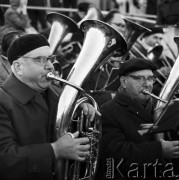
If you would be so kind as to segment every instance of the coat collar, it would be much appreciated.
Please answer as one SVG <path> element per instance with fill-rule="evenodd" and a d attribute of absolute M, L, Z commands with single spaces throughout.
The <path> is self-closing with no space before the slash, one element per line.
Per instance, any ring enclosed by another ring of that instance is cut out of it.
<path fill-rule="evenodd" d="M 16 78 L 14 74 L 13 73 L 10 75 L 9 76 L 4 83 L 2 88 L 9 94 L 22 104 L 25 104 L 32 99 L 32 97 L 36 95 L 37 91 L 34 90 Z"/>
<path fill-rule="evenodd" d="M 126 95 L 121 93 L 119 93 L 115 96 L 114 101 L 115 101 L 119 104 L 127 108 L 129 112 L 130 111 L 134 113 L 134 114 L 138 114 L 137 115 L 142 117 L 145 121 L 149 122 L 153 121 L 153 112 L 151 110 L 149 111 L 138 103 L 130 98 Z"/>

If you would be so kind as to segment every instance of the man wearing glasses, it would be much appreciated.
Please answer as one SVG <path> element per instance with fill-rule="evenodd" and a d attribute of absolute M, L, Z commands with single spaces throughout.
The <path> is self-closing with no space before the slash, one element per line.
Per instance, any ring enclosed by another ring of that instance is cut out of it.
<path fill-rule="evenodd" d="M 117 94 L 114 99 L 102 105 L 101 109 L 103 129 L 102 140 L 102 146 L 101 159 L 103 166 L 100 166 L 99 175 L 100 179 L 123 179 L 124 177 L 127 179 L 145 179 L 150 178 L 155 179 L 159 178 L 159 176 L 163 178 L 170 175 L 166 173 L 169 168 L 163 164 L 163 160 L 166 158 L 170 159 L 179 157 L 179 141 L 156 141 L 153 134 L 149 133 L 142 133 L 141 124 L 149 124 L 153 123 L 153 106 L 151 97 L 143 92 L 146 91 L 152 92 L 153 86 L 155 79 L 153 72 L 156 70 L 156 66 L 151 62 L 147 60 L 139 58 L 133 58 L 123 63 L 119 69 L 120 86 Z"/>
<path fill-rule="evenodd" d="M 54 179 L 56 170 L 56 162 L 59 158 L 66 159 L 70 159 L 80 161 L 84 161 L 89 154 L 89 139 L 85 137 L 81 138 L 78 138 L 79 132 L 72 134 L 68 133 L 62 136 L 57 141 L 55 131 L 56 115 L 59 92 L 55 91 L 54 87 L 51 85 L 51 81 L 47 79 L 47 74 L 54 71 L 53 62 L 55 60 L 55 56 L 51 55 L 50 47 L 48 41 L 42 36 L 38 34 L 29 34 L 18 38 L 13 43 L 8 50 L 8 59 L 11 64 L 12 73 L 6 80 L 0 90 L 0 179 L 47 179 L 49 180 Z M 85 115 L 87 115 L 92 121 L 96 112 L 90 104 L 85 103 L 81 105 Z"/>

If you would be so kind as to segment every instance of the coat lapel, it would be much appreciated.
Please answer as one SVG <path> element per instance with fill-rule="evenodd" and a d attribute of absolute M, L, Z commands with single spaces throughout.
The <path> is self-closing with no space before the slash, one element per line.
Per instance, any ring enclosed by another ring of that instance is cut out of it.
<path fill-rule="evenodd" d="M 37 104 L 41 107 L 46 111 L 48 112 L 48 108 L 47 104 L 44 99 L 40 93 L 37 93 L 35 96 L 35 100 L 36 104 Z"/>

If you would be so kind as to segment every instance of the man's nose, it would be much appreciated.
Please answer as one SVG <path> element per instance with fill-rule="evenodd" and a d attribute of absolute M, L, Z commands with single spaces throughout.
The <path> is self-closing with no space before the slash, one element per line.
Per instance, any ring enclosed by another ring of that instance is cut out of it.
<path fill-rule="evenodd" d="M 53 63 L 49 60 L 48 60 L 46 65 L 45 68 L 46 69 L 54 70 L 54 68 Z"/>
<path fill-rule="evenodd" d="M 146 78 L 143 85 L 145 86 L 149 86 L 153 85 L 153 82 L 152 82 Z"/>

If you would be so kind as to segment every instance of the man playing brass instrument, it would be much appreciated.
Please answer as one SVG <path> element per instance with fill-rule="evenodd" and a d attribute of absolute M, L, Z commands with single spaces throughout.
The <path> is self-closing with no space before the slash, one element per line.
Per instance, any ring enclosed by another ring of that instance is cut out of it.
<path fill-rule="evenodd" d="M 157 66 L 158 70 L 155 73 L 158 79 L 154 86 L 153 93 L 157 95 L 159 95 L 159 93 L 168 76 L 169 75 L 174 62 L 173 61 L 170 57 L 168 51 L 165 51 L 169 48 L 165 47 L 160 53 L 158 52 L 159 56 L 158 54 L 157 57 L 152 60 Z M 145 32 L 141 37 L 141 42 L 139 38 L 139 41 L 135 43 L 136 48 L 139 48 L 139 51 L 141 48 L 141 52 L 145 54 L 146 53 L 153 50 L 151 49 L 154 48 L 158 46 L 160 46 L 164 47 L 164 31 L 162 28 L 156 27 L 152 27 L 154 28 L 150 28 L 151 32 Z"/>
<path fill-rule="evenodd" d="M 47 73 L 54 71 L 53 62 L 55 58 L 51 53 L 49 43 L 42 35 L 36 34 L 29 34 L 20 37 L 14 41 L 8 50 L 8 59 L 11 64 L 12 73 L 6 80 L 0 90 L 0 179 L 46 179 L 51 180 L 55 178 L 55 163 L 59 158 L 64 159 L 70 159 L 79 161 L 83 161 L 88 154 L 89 156 L 89 139 L 85 137 L 83 138 L 78 138 L 79 132 L 75 132 L 74 134 L 68 133 L 65 134 L 58 139 L 56 139 L 55 127 L 57 106 L 58 102 L 59 91 L 56 91 L 47 78 Z M 85 115 L 87 115 L 92 121 L 96 112 L 90 104 L 84 103 L 81 106 Z"/>
<path fill-rule="evenodd" d="M 150 133 L 142 133 L 141 124 L 149 124 L 153 123 L 153 109 L 152 100 L 150 96 L 143 91 L 146 90 L 152 92 L 153 84 L 155 80 L 153 72 L 156 70 L 156 66 L 150 61 L 140 58 L 133 58 L 123 63 L 119 69 L 120 85 L 118 92 L 114 99 L 102 105 L 101 110 L 103 127 L 101 161 L 104 166 L 100 166 L 99 175 L 97 179 L 119 179 L 156 179 L 160 177 L 168 179 L 172 172 L 171 171 L 172 167 L 165 164 L 164 159 L 179 158 L 179 141 L 156 141 L 154 138 L 154 134 Z M 166 172 L 170 171 L 170 173 Z"/>

